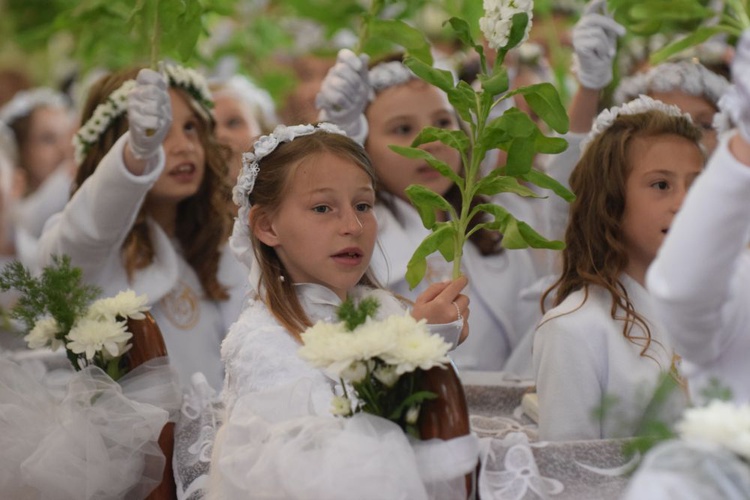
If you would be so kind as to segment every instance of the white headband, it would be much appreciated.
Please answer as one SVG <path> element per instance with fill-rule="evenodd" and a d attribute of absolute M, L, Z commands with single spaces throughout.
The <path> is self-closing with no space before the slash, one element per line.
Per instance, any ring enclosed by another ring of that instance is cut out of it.
<path fill-rule="evenodd" d="M 254 188 L 257 176 L 260 171 L 260 161 L 273 152 L 282 143 L 290 142 L 299 137 L 310 135 L 320 131 L 347 136 L 345 132 L 335 125 L 323 122 L 316 125 L 302 125 L 290 126 L 278 125 L 271 134 L 262 136 L 253 144 L 253 151 L 244 153 L 242 160 L 243 165 L 232 193 L 234 203 L 239 206 L 238 215 L 234 222 L 233 231 L 229 241 L 230 248 L 238 260 L 244 264 L 252 271 L 259 266 L 255 264 L 255 259 L 250 236 L 249 215 L 251 204 L 249 198 Z M 251 283 L 257 291 L 257 283 L 254 284 L 251 272 Z"/>
<path fill-rule="evenodd" d="M 685 118 L 692 123 L 692 120 L 689 114 L 682 112 L 676 105 L 669 105 L 644 95 L 640 95 L 639 97 L 620 106 L 614 106 L 601 112 L 594 121 L 591 130 L 584 140 L 580 143 L 580 151 L 583 154 L 592 140 L 610 128 L 620 115 L 631 115 L 640 114 L 656 110 L 664 113 L 670 116 L 681 117 Z"/>
<path fill-rule="evenodd" d="M 66 109 L 69 107 L 69 102 L 65 95 L 52 89 L 43 87 L 33 89 L 20 91 L 15 94 L 12 99 L 3 106 L 0 110 L 0 121 L 4 122 L 6 125 L 11 126 L 15 121 L 28 115 L 37 108 L 45 106 L 54 107 L 58 107 Z"/>

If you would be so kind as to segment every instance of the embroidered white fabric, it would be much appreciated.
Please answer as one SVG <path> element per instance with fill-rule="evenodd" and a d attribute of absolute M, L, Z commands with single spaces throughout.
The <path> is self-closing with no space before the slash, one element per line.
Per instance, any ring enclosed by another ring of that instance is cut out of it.
<path fill-rule="evenodd" d="M 0 358 L 0 399 L 3 403 L 3 417 L 0 422 L 0 490 L 8 498 L 96 499 L 103 498 L 143 498 L 161 482 L 165 459 L 158 445 L 158 438 L 171 413 L 179 408 L 181 397 L 176 375 L 165 358 L 156 358 L 128 373 L 118 384 L 98 368 L 90 367 L 71 375 L 64 398 L 60 400 L 15 363 Z"/>

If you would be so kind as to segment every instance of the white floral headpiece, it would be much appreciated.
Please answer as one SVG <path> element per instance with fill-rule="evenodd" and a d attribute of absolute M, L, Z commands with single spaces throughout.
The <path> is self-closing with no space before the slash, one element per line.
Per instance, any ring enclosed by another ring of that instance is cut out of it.
<path fill-rule="evenodd" d="M 689 114 L 682 112 L 676 105 L 669 105 L 644 95 L 640 95 L 639 97 L 631 101 L 620 106 L 614 106 L 601 112 L 594 121 L 591 130 L 585 139 L 581 142 L 580 147 L 581 153 L 583 153 L 596 136 L 600 135 L 610 127 L 620 115 L 634 115 L 656 110 L 664 113 L 670 116 L 683 117 L 692 123 L 692 120 Z"/>
<path fill-rule="evenodd" d="M 10 101 L 0 108 L 0 121 L 10 126 L 17 120 L 26 116 L 39 107 L 45 106 L 67 108 L 69 107 L 69 102 L 65 95 L 53 89 L 44 87 L 40 87 L 34 89 L 18 91 Z"/>
<path fill-rule="evenodd" d="M 253 190 L 257 176 L 260 171 L 259 162 L 274 151 L 282 143 L 290 142 L 299 137 L 310 135 L 322 131 L 346 136 L 345 132 L 334 124 L 323 122 L 316 125 L 311 124 L 291 126 L 278 125 L 271 134 L 262 136 L 253 144 L 253 151 L 243 153 L 242 161 L 243 165 L 232 193 L 234 203 L 239 207 L 238 213 L 229 242 L 230 247 L 236 257 L 250 269 L 253 269 L 254 256 L 250 237 L 249 216 L 251 205 L 249 197 Z"/>
<path fill-rule="evenodd" d="M 390 61 L 378 64 L 370 69 L 368 75 L 370 85 L 375 92 L 379 92 L 390 87 L 403 84 L 417 77 L 409 68 L 399 61 Z"/>
<path fill-rule="evenodd" d="M 96 143 L 104 132 L 109 128 L 112 123 L 126 111 L 128 94 L 137 86 L 135 80 L 127 80 L 102 103 L 96 107 L 91 117 L 78 131 L 73 139 L 75 150 L 75 161 L 80 165 L 91 146 Z M 210 116 L 207 110 L 213 107 L 213 101 L 205 78 L 195 70 L 174 64 L 160 64 L 160 69 L 167 77 L 171 86 L 183 89 L 206 110 L 206 117 Z"/>

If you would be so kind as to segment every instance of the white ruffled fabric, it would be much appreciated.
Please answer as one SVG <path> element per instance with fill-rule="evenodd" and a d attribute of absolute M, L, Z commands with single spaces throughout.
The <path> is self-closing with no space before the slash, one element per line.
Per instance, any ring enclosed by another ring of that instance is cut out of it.
<path fill-rule="evenodd" d="M 226 500 L 255 498 L 272 499 L 384 499 L 456 499 L 466 497 L 465 475 L 473 471 L 477 463 L 478 443 L 475 436 L 466 436 L 448 441 L 434 440 L 412 444 L 400 428 L 388 420 L 363 413 L 344 419 L 312 414 L 310 407 L 310 381 L 302 380 L 267 392 L 247 394 L 238 399 L 230 416 L 218 433 L 213 452 L 209 498 Z"/>
<path fill-rule="evenodd" d="M 161 482 L 165 459 L 158 445 L 158 438 L 170 415 L 180 409 L 181 395 L 176 375 L 165 357 L 150 361 L 126 375 L 118 384 L 97 367 L 90 367 L 72 375 L 64 398 L 60 400 L 14 362 L 0 358 L 0 486 L 4 498 L 71 500 L 117 498 L 143 498 Z"/>

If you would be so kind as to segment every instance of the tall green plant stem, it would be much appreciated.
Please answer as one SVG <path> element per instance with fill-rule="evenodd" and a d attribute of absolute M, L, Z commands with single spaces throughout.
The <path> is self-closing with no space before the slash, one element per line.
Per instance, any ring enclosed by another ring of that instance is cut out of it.
<path fill-rule="evenodd" d="M 151 46 L 150 57 L 150 66 L 152 70 L 157 71 L 159 56 L 160 31 L 159 24 L 159 0 L 153 0 L 153 7 L 154 11 L 153 26 L 150 39 Z"/>

